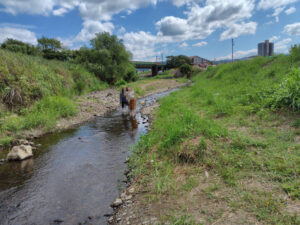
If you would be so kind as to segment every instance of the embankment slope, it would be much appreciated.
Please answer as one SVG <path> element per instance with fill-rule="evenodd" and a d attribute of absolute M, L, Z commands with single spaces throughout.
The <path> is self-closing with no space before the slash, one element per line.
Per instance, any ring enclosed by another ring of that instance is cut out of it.
<path fill-rule="evenodd" d="M 300 71 L 294 68 L 299 67 L 300 61 L 291 62 L 288 56 L 279 55 L 274 57 L 266 58 L 258 57 L 252 60 L 221 65 L 194 76 L 194 85 L 181 90 L 160 101 L 160 107 L 156 113 L 156 118 L 149 133 L 140 140 L 130 161 L 131 175 L 135 180 L 132 185 L 136 191 L 133 204 L 125 205 L 118 209 L 114 219 L 122 220 L 117 224 L 139 224 L 154 221 L 172 224 L 300 224 L 300 115 L 299 111 L 300 91 Z"/>

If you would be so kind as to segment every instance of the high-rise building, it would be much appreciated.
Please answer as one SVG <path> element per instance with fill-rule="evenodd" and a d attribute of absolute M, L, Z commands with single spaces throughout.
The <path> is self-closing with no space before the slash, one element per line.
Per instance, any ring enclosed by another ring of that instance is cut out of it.
<path fill-rule="evenodd" d="M 265 40 L 265 42 L 261 43 L 258 44 L 258 55 L 261 56 L 272 56 L 274 53 L 274 43 L 270 42 L 268 41 L 270 40 Z"/>

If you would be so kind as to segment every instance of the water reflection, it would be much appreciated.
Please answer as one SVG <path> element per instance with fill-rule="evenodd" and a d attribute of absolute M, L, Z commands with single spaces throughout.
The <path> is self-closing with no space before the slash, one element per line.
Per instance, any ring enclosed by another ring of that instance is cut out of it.
<path fill-rule="evenodd" d="M 130 119 L 128 115 L 122 115 L 121 111 L 116 111 L 112 113 L 73 130 L 46 136 L 36 142 L 42 144 L 41 148 L 34 153 L 34 158 L 21 162 L 11 162 L 0 166 L 0 225 L 31 224 L 52 224 L 56 221 L 63 221 L 63 225 L 83 223 L 106 224 L 106 218 L 102 215 L 112 213 L 110 204 L 119 194 L 119 188 L 125 185 L 121 181 L 125 179 L 123 173 L 126 166 L 124 162 L 129 155 L 128 147 L 134 144 L 141 134 L 146 132 L 147 122 L 146 124 L 138 113 L 136 118 Z M 159 95 L 155 97 L 145 98 L 154 101 Z"/>

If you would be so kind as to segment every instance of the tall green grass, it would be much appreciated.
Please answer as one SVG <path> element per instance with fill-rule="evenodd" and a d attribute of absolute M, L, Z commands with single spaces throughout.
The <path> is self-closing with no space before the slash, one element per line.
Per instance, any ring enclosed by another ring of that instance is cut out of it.
<path fill-rule="evenodd" d="M 47 60 L 37 56 L 30 56 L 19 53 L 15 53 L 0 49 L 0 102 L 0 137 L 0 141 L 3 145 L 7 145 L 19 131 L 35 128 L 49 129 L 55 125 L 57 119 L 64 117 L 69 117 L 75 115 L 77 111 L 74 97 L 80 95 L 93 91 L 100 90 L 109 86 L 95 77 L 95 75 L 87 71 L 83 66 L 54 60 Z"/>
<path fill-rule="evenodd" d="M 55 96 L 50 96 L 38 101 L 31 107 L 27 109 L 23 109 L 19 116 L 13 116 L 1 121 L 0 124 L 0 132 L 6 132 L 13 133 L 20 130 L 36 128 L 44 128 L 48 129 L 52 128 L 55 124 L 56 120 L 60 118 L 67 118 L 76 114 L 77 112 L 76 106 L 74 102 L 69 99 L 65 97 Z"/>
<path fill-rule="evenodd" d="M 155 184 L 153 193 L 161 194 L 172 190 L 170 182 L 175 180 L 172 168 L 183 163 L 192 163 L 210 170 L 218 174 L 228 186 L 239 189 L 239 180 L 253 176 L 260 176 L 279 186 L 292 198 L 299 198 L 300 188 L 299 189 L 300 165 L 299 145 L 294 140 L 297 130 L 286 129 L 280 127 L 283 122 L 289 118 L 291 127 L 298 125 L 299 109 L 296 103 L 299 99 L 299 71 L 292 66 L 288 56 L 279 55 L 271 58 L 256 57 L 252 60 L 220 65 L 198 75 L 193 78 L 194 85 L 181 90 L 160 101 L 161 105 L 156 114 L 156 118 L 149 133 L 142 138 L 136 147 L 130 162 L 133 173 L 145 187 L 149 184 Z M 284 216 L 281 210 L 282 204 L 270 209 L 270 205 L 264 205 L 265 201 L 262 194 L 254 200 L 252 209 L 256 214 L 258 218 L 272 224 L 289 223 L 293 224 L 297 219 L 288 216 Z M 197 137 L 201 137 L 199 142 L 189 147 L 184 144 Z M 235 127 L 246 127 L 252 134 L 239 132 Z M 270 196 L 268 202 L 278 202 Z M 241 202 L 249 200 L 239 196 Z M 284 94 L 279 91 L 279 86 L 284 89 Z M 193 156 L 193 160 L 188 159 Z"/>
<path fill-rule="evenodd" d="M 12 89 L 16 89 L 23 98 L 23 101 L 21 105 L 29 105 L 37 100 L 47 96 L 56 95 L 69 96 L 80 95 L 87 92 L 102 89 L 108 86 L 91 74 L 81 66 L 54 60 L 48 60 L 38 57 L 30 56 L 19 53 L 14 53 L 1 49 L 0 50 L 0 99 Z M 13 105 L 18 108 L 19 104 Z"/>

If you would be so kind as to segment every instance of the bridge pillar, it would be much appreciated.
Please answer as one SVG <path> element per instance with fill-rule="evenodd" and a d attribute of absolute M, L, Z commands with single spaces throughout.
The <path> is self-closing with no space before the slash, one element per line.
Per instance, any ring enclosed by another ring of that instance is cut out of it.
<path fill-rule="evenodd" d="M 152 67 L 152 76 L 156 76 L 158 73 L 158 67 L 159 66 L 155 65 L 153 66 Z"/>

